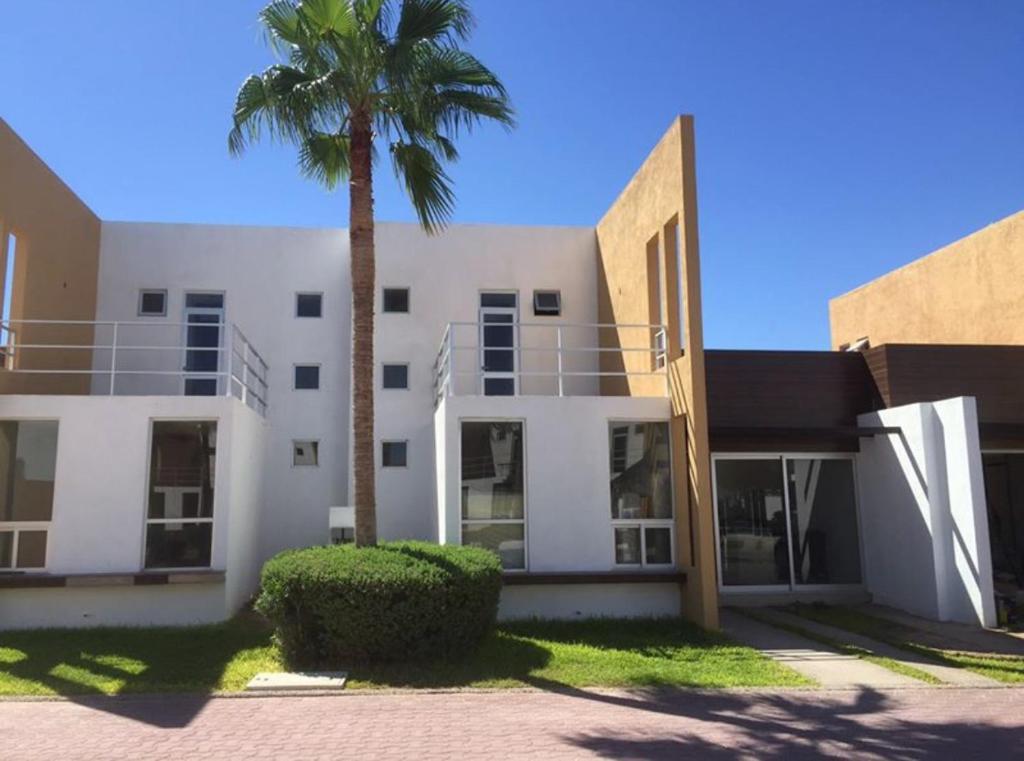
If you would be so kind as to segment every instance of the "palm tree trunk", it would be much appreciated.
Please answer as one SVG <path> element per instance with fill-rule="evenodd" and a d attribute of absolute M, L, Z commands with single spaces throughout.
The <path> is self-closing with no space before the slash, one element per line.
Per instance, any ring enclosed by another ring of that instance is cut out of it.
<path fill-rule="evenodd" d="M 355 114 L 351 120 L 350 147 L 350 235 L 352 300 L 352 409 L 354 440 L 354 453 L 355 541 L 358 546 L 373 546 L 377 541 L 375 501 L 374 386 L 374 320 L 375 266 L 372 176 L 372 135 L 369 117 Z"/>

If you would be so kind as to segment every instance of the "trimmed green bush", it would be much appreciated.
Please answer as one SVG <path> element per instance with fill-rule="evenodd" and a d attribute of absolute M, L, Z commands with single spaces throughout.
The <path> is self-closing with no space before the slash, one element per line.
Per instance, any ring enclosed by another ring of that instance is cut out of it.
<path fill-rule="evenodd" d="M 269 560 L 263 567 L 260 593 L 255 607 L 275 625 L 276 637 L 288 661 L 300 665 L 339 665 L 361 661 L 396 661 L 462 655 L 474 649 L 495 624 L 502 573 L 499 557 L 489 551 L 474 547 L 442 546 L 421 542 L 393 542 L 365 548 L 343 545 L 285 551 Z"/>

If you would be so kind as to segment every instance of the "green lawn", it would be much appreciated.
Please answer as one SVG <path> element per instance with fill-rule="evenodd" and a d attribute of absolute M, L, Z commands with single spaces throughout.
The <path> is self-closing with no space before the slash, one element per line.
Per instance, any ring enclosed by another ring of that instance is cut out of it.
<path fill-rule="evenodd" d="M 504 625 L 488 638 L 479 651 L 463 661 L 350 667 L 350 688 L 415 687 L 477 687 L 688 686 L 692 687 L 797 686 L 810 684 L 795 672 L 725 638 L 678 620 L 636 621 L 599 621 L 573 622 L 528 622 Z M 183 628 L 52 630 L 0 633 L 0 695 L 50 695 L 233 691 L 242 689 L 255 672 L 284 670 L 284 665 L 266 627 L 251 615 L 221 625 Z"/>
<path fill-rule="evenodd" d="M 791 612 L 811 620 L 851 631 L 926 657 L 939 664 L 967 669 L 1005 683 L 1024 683 L 1024 656 L 986 656 L 939 649 L 915 641 L 914 630 L 895 622 L 869 615 L 853 609 L 840 606 L 810 605 L 798 605 L 791 608 Z"/>

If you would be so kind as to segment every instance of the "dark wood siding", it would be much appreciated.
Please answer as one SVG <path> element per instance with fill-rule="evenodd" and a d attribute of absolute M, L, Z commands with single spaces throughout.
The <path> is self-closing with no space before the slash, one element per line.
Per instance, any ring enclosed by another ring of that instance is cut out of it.
<path fill-rule="evenodd" d="M 865 359 L 885 405 L 890 407 L 962 396 L 974 396 L 977 401 L 980 427 L 984 446 L 1005 446 L 1024 443 L 1024 346 L 929 345 L 889 344 L 866 350 Z"/>
<path fill-rule="evenodd" d="M 705 358 L 707 376 L 709 425 L 712 451 L 777 451 L 781 449 L 812 451 L 855 451 L 859 441 L 849 431 L 857 426 L 857 415 L 880 408 L 882 403 L 863 355 L 859 353 L 788 351 L 737 351 L 707 350 Z"/>

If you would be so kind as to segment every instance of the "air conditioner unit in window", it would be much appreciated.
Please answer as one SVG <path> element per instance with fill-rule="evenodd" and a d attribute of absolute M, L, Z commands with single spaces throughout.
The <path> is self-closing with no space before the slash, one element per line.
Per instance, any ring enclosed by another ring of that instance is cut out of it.
<path fill-rule="evenodd" d="M 534 309 L 535 316 L 559 316 L 561 312 L 561 295 L 559 290 L 535 290 L 533 295 Z"/>

